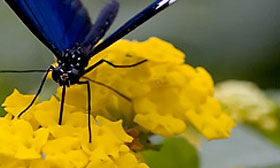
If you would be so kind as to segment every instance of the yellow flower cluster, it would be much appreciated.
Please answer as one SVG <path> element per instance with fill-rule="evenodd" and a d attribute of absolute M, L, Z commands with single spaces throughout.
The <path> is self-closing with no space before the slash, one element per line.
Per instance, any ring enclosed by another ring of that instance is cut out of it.
<path fill-rule="evenodd" d="M 96 56 L 90 62 L 90 66 L 101 59 L 105 59 L 117 65 L 130 65 L 146 59 L 149 61 L 135 67 L 129 68 L 114 68 L 107 64 L 101 65 L 85 76 L 88 78 L 103 83 L 132 99 L 131 103 L 111 90 L 102 86 L 96 84 L 92 84 L 93 111 L 94 115 L 100 115 L 112 120 L 123 119 L 127 129 L 140 126 L 146 131 L 159 135 L 167 137 L 184 133 L 185 129 L 189 124 L 193 125 L 208 139 L 228 138 L 230 134 L 230 130 L 236 124 L 224 113 L 223 113 L 219 104 L 213 97 L 214 90 L 212 78 L 202 67 L 194 68 L 189 65 L 185 64 L 185 55 L 171 44 L 157 38 L 151 38 L 144 42 L 121 40 Z M 67 91 L 67 103 L 77 107 L 86 109 L 87 98 L 85 86 L 72 86 Z M 61 95 L 60 87 L 57 96 Z"/>
<path fill-rule="evenodd" d="M 87 112 L 87 94 L 86 86 L 76 85 L 67 88 L 66 99 L 62 125 L 57 125 L 60 105 L 61 88 L 59 88 L 56 96 L 47 101 L 37 103 L 19 119 L 15 117 L 32 101 L 33 95 L 22 95 L 16 90 L 6 100 L 3 105 L 8 114 L 0 120 L 0 167 L 11 168 L 92 168 L 100 167 L 105 168 L 149 168 L 146 164 L 139 162 L 133 150 L 141 150 L 141 135 L 160 135 L 166 137 L 183 134 L 188 126 L 192 125 L 208 139 L 229 138 L 231 129 L 236 125 L 221 109 L 220 105 L 213 97 L 214 89 L 212 78 L 202 67 L 194 68 L 189 65 L 185 64 L 185 55 L 170 44 L 157 38 L 151 38 L 144 42 L 121 40 L 97 55 L 90 61 L 89 66 L 102 59 L 106 59 L 116 65 L 130 65 L 147 59 L 148 61 L 132 68 L 116 68 L 104 63 L 80 79 L 91 81 L 92 113 L 92 143 L 88 143 Z"/>
<path fill-rule="evenodd" d="M 3 105 L 8 113 L 4 118 L 0 118 L 0 167 L 3 168 L 80 168 L 94 168 L 98 167 L 109 168 L 125 168 L 128 166 L 134 168 L 149 168 L 146 164 L 138 162 L 136 157 L 126 144 L 132 142 L 133 138 L 126 134 L 122 126 L 122 121 L 114 122 L 108 120 L 102 117 L 97 116 L 95 121 L 92 117 L 93 122 L 92 127 L 92 143 L 88 143 L 87 115 L 77 108 L 67 104 L 65 106 L 63 122 L 61 126 L 57 124 L 58 118 L 59 101 L 54 97 L 47 101 L 37 104 L 25 114 L 23 115 L 22 119 L 11 119 L 15 116 L 28 105 L 33 96 L 20 94 L 16 89 L 12 95 L 7 98 Z"/>

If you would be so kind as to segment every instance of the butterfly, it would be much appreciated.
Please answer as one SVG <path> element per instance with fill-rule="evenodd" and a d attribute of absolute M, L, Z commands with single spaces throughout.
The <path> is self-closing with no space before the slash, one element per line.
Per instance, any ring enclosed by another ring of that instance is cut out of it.
<path fill-rule="evenodd" d="M 118 12 L 119 4 L 117 0 L 110 0 L 104 7 L 99 14 L 94 24 L 92 25 L 88 12 L 80 0 L 4 0 L 30 30 L 55 56 L 57 59 L 58 66 L 55 67 L 51 65 L 46 72 L 38 90 L 34 98 L 29 105 L 17 116 L 19 117 L 27 111 L 34 103 L 41 92 L 47 77 L 50 72 L 52 72 L 52 79 L 62 87 L 60 114 L 58 123 L 61 125 L 66 91 L 66 88 L 74 84 L 87 85 L 88 97 L 88 117 L 89 139 L 91 143 L 91 129 L 90 118 L 91 108 L 90 85 L 89 80 L 85 80 L 83 76 L 97 67 L 101 64 L 106 63 L 115 68 L 127 68 L 139 65 L 147 61 L 146 60 L 130 65 L 116 65 L 106 60 L 102 59 L 93 65 L 87 67 L 90 59 L 94 56 L 114 43 L 164 9 L 175 3 L 178 0 L 157 0 L 152 3 L 125 23 L 113 33 L 99 43 L 112 24 Z M 11 71 L 0 71 L 3 72 L 13 72 Z M 24 71 L 28 72 L 32 71 Z"/>

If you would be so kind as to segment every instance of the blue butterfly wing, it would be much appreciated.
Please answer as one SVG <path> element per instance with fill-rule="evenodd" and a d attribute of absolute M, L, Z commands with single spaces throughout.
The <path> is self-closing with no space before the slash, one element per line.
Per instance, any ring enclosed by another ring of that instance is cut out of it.
<path fill-rule="evenodd" d="M 87 12 L 80 1 L 81 0 L 5 0 L 8 4 L 16 13 L 21 19 L 28 28 L 58 57 L 65 49 L 69 49 L 73 47 L 76 43 L 80 43 L 84 41 L 86 36 L 89 32 L 92 26 Z"/>

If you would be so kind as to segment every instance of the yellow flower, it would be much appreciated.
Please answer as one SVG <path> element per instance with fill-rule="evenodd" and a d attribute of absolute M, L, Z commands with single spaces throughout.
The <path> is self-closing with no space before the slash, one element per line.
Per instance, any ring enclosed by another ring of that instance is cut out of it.
<path fill-rule="evenodd" d="M 89 142 L 87 123 L 87 114 L 80 109 L 71 105 L 65 104 L 64 116 L 62 125 L 58 125 L 58 111 L 60 103 L 56 98 L 53 97 L 49 100 L 37 104 L 29 111 L 31 120 L 21 119 L 14 119 L 7 117 L 0 118 L 0 157 L 6 159 L 0 163 L 0 167 L 23 168 L 36 168 L 40 167 L 45 168 L 88 168 L 97 165 L 108 165 L 107 168 L 124 168 L 124 162 L 131 163 L 132 167 L 139 168 L 148 168 L 147 165 L 138 161 L 135 155 L 126 144 L 132 142 L 133 138 L 126 134 L 122 126 L 122 121 L 113 122 L 97 115 L 96 119 L 92 118 L 92 143 Z M 13 109 L 9 112 L 16 115 L 22 107 L 17 108 L 14 104 L 15 101 L 20 99 L 25 96 L 16 91 L 12 95 L 7 98 L 5 104 L 6 109 Z M 32 120 L 36 121 L 40 127 L 33 129 L 30 122 Z"/>
<path fill-rule="evenodd" d="M 231 129 L 235 124 L 227 115 L 223 113 L 218 102 L 213 98 L 214 90 L 213 82 L 211 77 L 203 67 L 194 68 L 189 65 L 185 64 L 185 57 L 183 53 L 175 48 L 171 44 L 157 38 L 151 38 L 144 42 L 121 40 L 94 57 L 90 61 L 89 66 L 103 58 L 117 65 L 129 65 L 147 59 L 148 61 L 140 65 L 130 68 L 113 68 L 107 64 L 103 64 L 86 75 L 86 77 L 107 85 L 113 88 L 131 99 L 131 103 L 108 88 L 92 83 L 91 92 L 93 98 L 92 105 L 94 115 L 100 115 L 115 121 L 120 119 L 124 120 L 127 129 L 140 126 L 146 130 L 158 135 L 165 136 L 171 136 L 184 133 L 186 127 L 190 123 L 196 127 L 207 139 L 228 138 L 230 134 Z M 87 106 L 86 86 L 72 86 L 67 91 L 67 95 L 66 102 L 76 107 L 81 108 L 86 112 Z M 61 88 L 59 88 L 57 96 L 61 96 Z"/>
<path fill-rule="evenodd" d="M 120 153 L 120 157 L 112 161 L 113 160 L 104 160 L 96 162 L 91 162 L 87 168 L 96 168 L 100 167 L 105 168 L 116 168 L 114 167 L 123 168 L 127 168 L 129 164 L 129 168 L 148 168 L 148 166 L 146 164 L 142 163 L 139 164 L 137 161 L 137 160 L 133 154 L 129 153 Z"/>
<path fill-rule="evenodd" d="M 25 165 L 27 165 L 25 161 L 16 159 L 15 158 L 0 154 L 0 168 L 24 168 L 28 167 Z"/>
<path fill-rule="evenodd" d="M 0 121 L 0 142 L 1 140 L 0 147 L 0 155 L 4 156 L 13 157 L 16 159 L 22 159 L 20 160 L 31 159 L 37 159 L 41 158 L 41 150 L 47 141 L 49 133 L 47 129 L 43 128 L 38 129 L 34 131 L 30 123 L 24 120 L 9 120 L 5 118 L 1 118 Z"/>
<path fill-rule="evenodd" d="M 30 103 L 34 97 L 34 95 L 26 95 L 20 94 L 18 90 L 16 89 L 14 89 L 13 93 L 8 97 L 6 99 L 2 106 L 8 114 L 6 117 L 18 116 L 18 114 L 26 108 Z M 31 123 L 33 128 L 34 128 L 38 127 L 38 123 L 32 118 L 33 114 L 32 107 L 33 109 L 33 105 L 22 117 L 23 118 Z M 38 102 L 38 98 L 35 102 L 36 103 Z"/>

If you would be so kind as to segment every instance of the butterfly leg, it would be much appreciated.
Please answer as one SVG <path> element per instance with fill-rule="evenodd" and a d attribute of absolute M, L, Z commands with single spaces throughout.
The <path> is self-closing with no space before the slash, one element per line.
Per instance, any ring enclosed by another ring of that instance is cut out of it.
<path fill-rule="evenodd" d="M 80 77 L 87 80 L 88 80 L 88 81 L 98 85 L 103 86 L 103 87 L 108 89 L 112 91 L 123 98 L 130 102 L 133 100 L 124 94 L 115 89 L 110 86 L 95 80 L 89 78 L 84 76 Z"/>
<path fill-rule="evenodd" d="M 111 66 L 115 68 L 129 68 L 137 66 L 143 63 L 149 61 L 146 59 L 141 61 L 134 64 L 128 65 L 116 65 L 111 62 L 104 59 L 102 59 L 96 63 L 95 64 L 91 66 L 87 69 L 84 71 L 83 75 L 89 72 L 94 69 L 98 66 L 103 63 L 106 63 Z"/>
<path fill-rule="evenodd" d="M 59 120 L 58 124 L 61 125 L 62 125 L 62 119 L 63 115 L 64 105 L 66 93 L 66 85 L 63 85 L 62 87 L 62 91 L 61 102 L 60 107 Z"/>
<path fill-rule="evenodd" d="M 28 106 L 29 107 L 26 107 L 22 112 L 21 111 L 17 117 L 20 118 L 29 108 L 30 110 L 30 108 L 34 103 L 37 98 L 41 92 L 42 89 L 44 85 L 48 75 L 50 71 L 51 71 L 55 68 L 52 66 L 50 66 L 45 74 L 38 90 L 35 96 L 31 102 Z"/>
<path fill-rule="evenodd" d="M 89 81 L 80 81 L 78 84 L 82 85 L 85 84 L 87 85 L 88 101 L 88 125 L 89 139 L 89 143 L 93 142 L 92 141 L 92 136 L 91 121 L 91 92 L 90 85 Z"/>

